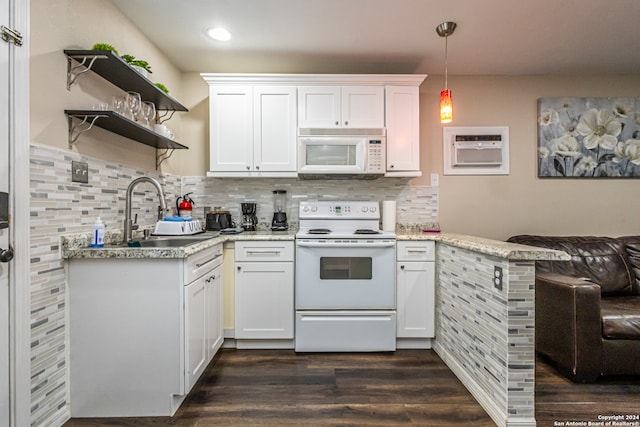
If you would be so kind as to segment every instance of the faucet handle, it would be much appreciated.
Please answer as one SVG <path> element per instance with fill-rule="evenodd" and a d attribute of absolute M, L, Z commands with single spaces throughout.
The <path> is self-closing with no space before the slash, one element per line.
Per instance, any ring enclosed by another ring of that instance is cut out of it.
<path fill-rule="evenodd" d="M 157 218 L 157 220 L 160 221 L 163 219 L 164 215 L 164 210 L 160 204 L 158 207 Z"/>
<path fill-rule="evenodd" d="M 137 223 L 138 214 L 136 213 L 134 217 L 134 218 L 133 222 L 131 226 L 131 230 L 138 230 L 139 226 Z"/>

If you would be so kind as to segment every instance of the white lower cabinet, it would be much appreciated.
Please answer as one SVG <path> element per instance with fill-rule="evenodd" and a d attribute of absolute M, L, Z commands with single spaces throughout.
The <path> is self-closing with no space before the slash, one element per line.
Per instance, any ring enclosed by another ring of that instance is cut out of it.
<path fill-rule="evenodd" d="M 221 281 L 222 245 L 218 244 L 186 258 L 84 258 L 72 259 L 67 263 L 69 304 L 70 394 L 72 417 L 106 417 L 169 416 L 173 415 L 217 351 L 222 341 L 222 314 Z"/>
<path fill-rule="evenodd" d="M 397 328 L 396 332 L 398 348 L 430 348 L 435 329 L 435 243 L 431 241 L 397 241 L 397 261 L 396 265 L 397 283 L 396 289 L 397 311 Z"/>
<path fill-rule="evenodd" d="M 221 346 L 223 341 L 222 318 L 222 265 L 214 269 L 185 287 L 185 335 L 186 387 L 189 392 Z"/>
<path fill-rule="evenodd" d="M 235 334 L 237 348 L 293 348 L 294 328 L 294 256 L 293 241 L 240 241 L 235 243 Z"/>

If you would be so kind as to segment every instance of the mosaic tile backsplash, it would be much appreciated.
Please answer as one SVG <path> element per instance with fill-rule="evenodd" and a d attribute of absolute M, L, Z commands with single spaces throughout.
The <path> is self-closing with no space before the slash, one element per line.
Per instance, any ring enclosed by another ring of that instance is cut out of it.
<path fill-rule="evenodd" d="M 222 207 L 230 211 L 237 221 L 240 216 L 240 203 L 246 200 L 257 201 L 261 229 L 269 227 L 273 209 L 272 190 L 286 189 L 289 197 L 289 222 L 292 227 L 297 226 L 297 202 L 304 199 L 397 200 L 396 218 L 400 227 L 409 229 L 438 223 L 438 188 L 410 186 L 407 179 L 396 178 L 371 181 L 299 181 L 294 179 L 219 179 L 200 177 L 181 177 L 150 171 L 144 171 L 40 145 L 31 145 L 30 209 L 31 299 L 31 402 L 32 426 L 59 426 L 69 417 L 68 384 L 68 350 L 65 266 L 60 253 L 60 235 L 89 232 L 96 217 L 100 216 L 108 230 L 122 229 L 123 225 L 126 188 L 132 180 L 143 175 L 159 179 L 165 192 L 168 206 L 173 207 L 177 197 L 190 192 L 195 203 L 194 217 L 204 219 L 204 207 Z M 141 227 L 152 226 L 156 222 L 157 193 L 149 183 L 138 185 L 133 194 L 132 212 Z M 89 162 L 89 184 L 80 184 L 71 182 L 71 160 Z"/>
<path fill-rule="evenodd" d="M 535 367 L 534 344 L 534 282 L 535 278 L 534 261 L 515 262 L 439 243 L 437 250 L 439 284 L 436 288 L 436 342 L 434 348 L 445 362 L 461 366 L 472 384 L 463 383 L 471 390 L 484 397 L 477 400 L 482 404 L 489 402 L 492 408 L 485 408 L 489 414 L 497 415 L 502 420 L 514 419 L 527 420 L 534 425 L 534 385 Z M 495 266 L 502 268 L 503 276 L 502 290 L 497 289 L 493 284 Z"/>

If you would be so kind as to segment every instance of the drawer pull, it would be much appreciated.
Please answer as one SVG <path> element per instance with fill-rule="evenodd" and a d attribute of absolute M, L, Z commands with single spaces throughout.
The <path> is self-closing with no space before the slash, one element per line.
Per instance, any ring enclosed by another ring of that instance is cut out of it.
<path fill-rule="evenodd" d="M 408 249 L 407 252 L 410 253 L 424 253 L 428 252 L 426 250 L 422 250 Z"/>
<path fill-rule="evenodd" d="M 196 268 L 200 268 L 217 259 L 221 257 L 223 255 L 221 254 L 215 254 L 217 255 L 203 263 L 197 263 L 195 264 Z"/>
<path fill-rule="evenodd" d="M 271 251 L 247 251 L 245 252 L 249 255 L 252 254 L 272 254 L 279 255 L 281 251 L 277 250 L 273 250 Z"/>

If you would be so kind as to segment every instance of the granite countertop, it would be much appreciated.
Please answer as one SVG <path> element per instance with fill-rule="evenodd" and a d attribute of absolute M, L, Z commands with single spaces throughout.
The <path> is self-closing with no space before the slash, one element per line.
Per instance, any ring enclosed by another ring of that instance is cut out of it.
<path fill-rule="evenodd" d="M 451 233 L 434 233 L 412 232 L 413 233 L 397 234 L 397 240 L 430 240 L 443 243 L 476 252 L 510 260 L 571 260 L 570 256 L 564 252 L 495 240 L 480 237 Z"/>
<path fill-rule="evenodd" d="M 295 241 L 296 230 L 291 230 L 279 232 L 269 230 L 222 235 L 218 232 L 205 232 L 194 237 L 209 237 L 205 240 L 194 244 L 177 247 L 135 247 L 121 246 L 122 238 L 122 230 L 105 233 L 105 240 L 106 244 L 104 248 L 89 248 L 89 233 L 83 233 L 72 235 L 62 236 L 61 249 L 63 259 L 96 258 L 184 258 L 220 243 L 228 242 L 257 240 L 268 241 Z M 564 252 L 511 243 L 479 237 L 452 233 L 441 233 L 437 232 L 425 233 L 417 229 L 399 229 L 396 235 L 398 241 L 428 240 L 439 242 L 480 253 L 510 260 L 570 260 L 569 255 Z"/>
<path fill-rule="evenodd" d="M 61 241 L 62 258 L 67 259 L 100 258 L 132 258 L 136 259 L 151 258 L 184 258 L 220 243 L 231 241 L 249 241 L 253 240 L 272 241 L 294 241 L 296 230 L 287 231 L 266 231 L 244 232 L 237 234 L 221 234 L 217 232 L 207 232 L 192 236 L 208 238 L 206 240 L 184 246 L 174 247 L 134 247 L 122 246 L 122 232 L 118 231 L 110 233 L 105 233 L 105 248 L 95 248 L 89 247 L 89 235 L 84 233 L 62 236 Z"/>

